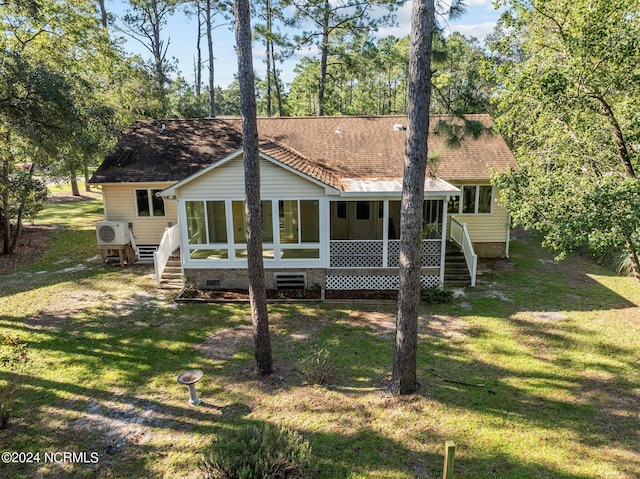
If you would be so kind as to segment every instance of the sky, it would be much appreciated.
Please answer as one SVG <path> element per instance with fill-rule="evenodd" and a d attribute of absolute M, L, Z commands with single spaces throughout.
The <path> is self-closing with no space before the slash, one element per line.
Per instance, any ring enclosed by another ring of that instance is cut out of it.
<path fill-rule="evenodd" d="M 192 83 L 194 76 L 194 63 L 196 48 L 197 24 L 195 18 L 186 16 L 181 9 L 171 16 L 163 30 L 163 38 L 169 40 L 168 57 L 177 59 L 177 67 L 181 75 Z M 482 42 L 485 36 L 492 32 L 499 16 L 492 4 L 492 0 L 466 0 L 467 14 L 454 21 L 448 21 L 445 27 L 445 33 L 457 31 L 467 36 L 474 36 Z M 232 82 L 237 69 L 237 59 L 234 48 L 235 40 L 233 33 L 221 18 L 218 27 L 214 30 L 215 84 L 224 88 Z M 402 37 L 410 33 L 411 1 L 407 2 L 397 13 L 397 26 L 381 29 L 376 33 L 377 38 L 391 35 Z M 293 69 L 302 56 L 315 56 L 315 50 L 310 49 L 299 52 L 281 66 L 282 80 L 288 85 L 294 77 Z M 254 68 L 258 77 L 263 77 L 266 70 L 264 62 L 265 56 L 262 45 L 254 43 Z M 146 60 L 152 57 L 136 40 L 125 40 L 124 47 L 127 52 L 142 55 Z M 117 16 L 123 15 L 126 10 L 126 2 L 121 0 L 106 0 L 107 11 Z M 203 55 L 207 56 L 204 42 L 202 43 Z M 208 74 L 205 68 L 204 75 Z"/>

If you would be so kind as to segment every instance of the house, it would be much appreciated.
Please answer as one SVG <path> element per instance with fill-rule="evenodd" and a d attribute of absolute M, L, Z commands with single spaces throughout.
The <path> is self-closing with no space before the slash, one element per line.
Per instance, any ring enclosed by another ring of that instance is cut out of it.
<path fill-rule="evenodd" d="M 398 289 L 400 211 L 406 116 L 336 117 L 258 118 L 265 277 L 267 288 L 294 286 L 323 289 Z M 102 186 L 105 222 L 109 234 L 97 237 L 102 247 L 110 247 L 109 241 L 130 242 L 141 261 L 154 259 L 159 283 L 170 254 L 179 250 L 182 277 L 199 288 L 247 288 L 244 210 L 244 182 L 241 122 L 240 118 L 137 121 L 123 136 L 90 181 Z M 429 135 L 429 153 L 437 156 L 433 176 L 426 177 L 421 281 L 424 287 L 442 285 L 447 276 L 446 252 L 451 242 L 463 258 L 468 283 L 474 284 L 476 257 L 508 257 L 509 239 L 509 218 L 489 180 L 492 171 L 502 171 L 516 162 L 504 140 L 496 134 L 466 140 L 458 149 L 447 148 L 439 135 Z M 488 115 L 469 115 L 490 128 L 492 121 Z M 433 126 L 444 117 L 432 117 Z"/>

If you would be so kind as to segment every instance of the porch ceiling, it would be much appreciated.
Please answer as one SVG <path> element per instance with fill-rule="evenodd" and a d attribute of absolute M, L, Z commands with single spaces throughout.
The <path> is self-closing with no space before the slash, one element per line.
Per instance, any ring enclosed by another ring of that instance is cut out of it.
<path fill-rule="evenodd" d="M 369 178 L 365 179 L 357 178 L 345 178 L 342 183 L 344 189 L 343 194 L 388 194 L 399 195 L 402 191 L 402 178 L 389 178 L 383 179 Z M 459 194 L 460 189 L 439 178 L 426 178 L 424 190 L 425 194 L 430 196 L 439 195 L 449 196 Z"/>

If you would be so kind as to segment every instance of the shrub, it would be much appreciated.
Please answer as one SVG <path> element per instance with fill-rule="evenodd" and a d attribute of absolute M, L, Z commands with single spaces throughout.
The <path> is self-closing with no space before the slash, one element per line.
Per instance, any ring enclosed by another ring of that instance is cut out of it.
<path fill-rule="evenodd" d="M 453 294 L 452 292 L 446 289 L 442 288 L 438 286 L 433 286 L 428 288 L 422 288 L 420 294 L 420 299 L 425 302 L 432 303 L 445 303 L 451 301 Z"/>
<path fill-rule="evenodd" d="M 218 436 L 205 450 L 201 467 L 207 478 L 218 479 L 296 479 L 306 477 L 311 454 L 310 446 L 306 440 L 296 432 L 286 427 L 265 423 L 260 425 L 252 424 L 247 424 L 237 429 L 223 429 Z"/>
<path fill-rule="evenodd" d="M 320 349 L 315 351 L 309 356 L 301 361 L 301 367 L 302 371 L 305 376 L 308 383 L 321 385 L 329 382 L 333 369 L 329 361 L 330 357 L 330 353 L 325 349 Z"/>

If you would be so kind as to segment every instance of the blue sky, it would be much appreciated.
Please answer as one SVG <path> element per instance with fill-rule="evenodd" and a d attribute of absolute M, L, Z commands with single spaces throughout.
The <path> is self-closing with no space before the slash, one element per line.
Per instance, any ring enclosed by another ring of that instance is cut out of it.
<path fill-rule="evenodd" d="M 168 57 L 177 58 L 179 71 L 189 82 L 194 79 L 193 69 L 196 46 L 197 25 L 195 19 L 187 17 L 181 10 L 169 19 L 163 31 L 163 37 L 170 40 Z M 492 5 L 491 0 L 466 0 L 467 14 L 461 18 L 447 23 L 446 28 L 449 32 L 457 31 L 468 36 L 474 36 L 481 41 L 493 30 L 499 15 Z M 231 83 L 237 70 L 237 61 L 234 49 L 235 40 L 233 32 L 226 26 L 222 25 L 214 30 L 215 84 L 224 87 Z M 411 4 L 409 0 L 404 7 L 397 12 L 397 27 L 381 29 L 377 34 L 380 38 L 391 34 L 400 37 L 409 34 Z M 315 56 L 315 51 L 311 49 L 299 53 L 282 65 L 282 78 L 285 83 L 290 83 L 294 77 L 293 68 L 302 56 Z M 264 53 L 260 44 L 254 44 L 254 68 L 259 76 L 263 76 L 266 68 L 264 64 Z M 119 0 L 106 0 L 107 8 L 109 12 L 119 16 L 123 14 L 126 8 L 126 2 Z M 150 59 L 150 54 L 136 41 L 128 40 L 123 47 L 128 51 Z M 203 53 L 206 47 L 202 44 Z M 220 23 L 225 23 L 221 18 Z"/>

